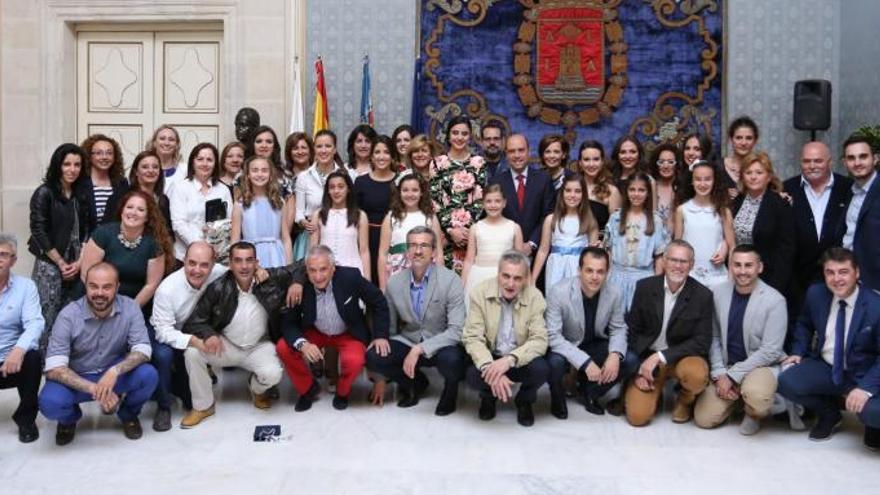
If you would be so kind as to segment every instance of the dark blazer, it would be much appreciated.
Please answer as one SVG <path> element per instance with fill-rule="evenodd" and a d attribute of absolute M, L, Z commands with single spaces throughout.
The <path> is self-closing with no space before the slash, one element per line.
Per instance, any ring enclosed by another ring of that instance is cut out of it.
<path fill-rule="evenodd" d="M 849 329 L 846 335 L 844 376 L 862 389 L 874 394 L 880 393 L 880 295 L 861 285 L 853 310 Z M 796 324 L 792 354 L 822 359 L 821 353 L 826 337 L 825 332 L 833 298 L 831 291 L 822 282 L 811 286 L 808 290 L 804 306 Z M 816 347 L 810 346 L 816 334 Z"/>
<path fill-rule="evenodd" d="M 224 275 L 212 282 L 203 293 L 182 329 L 184 333 L 192 334 L 203 339 L 216 335 L 222 334 L 223 330 L 231 321 L 237 309 L 239 290 L 232 271 L 227 271 Z M 305 284 L 305 275 L 302 261 L 287 266 L 266 269 L 269 275 L 267 279 L 253 287 L 253 293 L 269 315 L 269 335 L 272 341 L 277 341 L 281 336 L 278 314 L 284 309 L 287 288 L 294 283 Z"/>
<path fill-rule="evenodd" d="M 862 205 L 858 216 L 853 243 L 853 250 L 860 269 L 860 276 L 862 284 L 871 289 L 880 291 L 880 175 L 877 175 Z M 846 226 L 844 220 L 843 231 L 845 232 Z"/>
<path fill-rule="evenodd" d="M 77 186 L 77 194 L 88 201 L 90 210 L 88 231 L 91 235 L 99 224 L 97 214 L 96 206 L 94 202 L 94 185 L 90 176 L 86 175 Z M 125 194 L 129 189 L 129 182 L 124 178 L 111 183 L 113 190 L 112 195 L 118 195 Z M 110 210 L 105 210 L 105 217 L 110 214 Z"/>
<path fill-rule="evenodd" d="M 666 335 L 669 348 L 662 353 L 670 365 L 687 356 L 700 356 L 708 359 L 713 331 L 712 322 L 714 305 L 712 292 L 689 276 L 677 297 L 668 323 Z M 637 283 L 630 311 L 626 318 L 628 329 L 629 348 L 643 359 L 651 352 L 650 347 L 660 334 L 663 320 L 664 302 L 664 275 L 659 275 L 646 278 Z"/>
<path fill-rule="evenodd" d="M 795 234 L 792 208 L 778 193 L 768 190 L 764 195 L 763 199 L 753 226 L 753 243 L 762 259 L 764 268 L 760 278 L 782 294 L 787 296 L 791 274 L 795 245 Z M 732 207 L 732 213 L 735 218 L 744 201 L 744 195 L 740 194 L 734 201 Z"/>
<path fill-rule="evenodd" d="M 526 180 L 524 208 L 520 210 L 517 198 L 516 187 L 512 170 L 508 168 L 503 172 L 495 174 L 492 181 L 501 185 L 506 201 L 506 205 L 503 211 L 503 216 L 517 223 L 522 231 L 524 242 L 532 242 L 536 245 L 540 245 L 541 230 L 544 218 L 551 213 L 555 205 L 556 195 L 549 175 L 538 169 L 529 168 Z"/>
<path fill-rule="evenodd" d="M 360 271 L 356 268 L 337 266 L 332 281 L 333 293 L 339 315 L 346 324 L 348 332 L 355 338 L 364 343 L 376 338 L 389 338 L 389 308 L 384 295 L 378 288 L 361 276 Z M 283 314 L 281 322 L 281 331 L 291 349 L 297 340 L 304 337 L 303 332 L 308 329 L 314 327 L 317 312 L 315 287 L 311 282 L 307 281 L 304 287 L 301 303 Z M 360 301 L 364 302 L 367 308 L 372 314 L 371 326 L 372 336 L 363 311 L 360 306 Z"/>
<path fill-rule="evenodd" d="M 835 173 L 834 179 L 824 217 L 821 235 L 817 238 L 813 214 L 801 183 L 802 176 L 798 175 L 785 181 L 784 189 L 792 198 L 792 211 L 794 223 L 795 245 L 790 285 L 789 296 L 799 302 L 803 300 L 806 291 L 811 284 L 822 281 L 822 271 L 819 265 L 819 258 L 828 248 L 841 245 L 845 229 L 845 214 L 852 194 L 851 189 L 852 181 L 848 178 Z M 796 308 L 800 309 L 800 302 Z"/>

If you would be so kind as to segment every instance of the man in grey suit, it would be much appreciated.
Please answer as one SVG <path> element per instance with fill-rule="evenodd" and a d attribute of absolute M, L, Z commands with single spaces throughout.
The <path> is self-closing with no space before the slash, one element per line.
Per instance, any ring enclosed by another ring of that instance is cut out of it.
<path fill-rule="evenodd" d="M 437 240 L 432 230 L 426 227 L 415 227 L 407 233 L 407 254 L 411 267 L 391 277 L 385 290 L 390 312 L 391 353 L 383 357 L 373 350 L 367 353 L 367 368 L 397 383 L 402 390 L 402 397 L 398 402 L 399 407 L 414 407 L 428 386 L 428 379 L 418 368 L 436 366 L 446 382 L 435 412 L 439 416 L 445 416 L 455 412 L 459 382 L 464 378 L 468 358 L 460 341 L 465 318 L 464 293 L 461 281 L 453 271 L 433 263 Z"/>
<path fill-rule="evenodd" d="M 713 338 L 710 350 L 710 374 L 712 381 L 698 399 L 695 409 L 695 423 L 702 428 L 713 428 L 723 423 L 740 400 L 744 403 L 745 415 L 739 430 L 744 435 L 752 435 L 760 431 L 760 422 L 769 412 L 774 400 L 780 363 L 785 357 L 783 350 L 788 318 L 785 299 L 780 293 L 758 278 L 763 268 L 760 255 L 752 245 L 744 244 L 736 247 L 731 256 L 730 267 L 734 280 L 725 282 L 712 289 L 714 301 Z"/>
<path fill-rule="evenodd" d="M 598 247 L 588 247 L 581 250 L 579 262 L 579 275 L 561 281 L 548 291 L 546 317 L 549 343 L 547 358 L 550 368 L 551 414 L 560 419 L 567 419 L 567 406 L 562 384 L 563 376 L 570 367 L 576 368 L 579 388 L 584 397 L 586 410 L 593 414 L 602 415 L 605 411 L 597 401 L 618 382 L 635 372 L 638 367 L 638 360 L 634 353 L 627 353 L 627 328 L 624 318 L 624 305 L 621 292 L 617 288 L 605 284 L 609 266 L 608 252 Z"/>

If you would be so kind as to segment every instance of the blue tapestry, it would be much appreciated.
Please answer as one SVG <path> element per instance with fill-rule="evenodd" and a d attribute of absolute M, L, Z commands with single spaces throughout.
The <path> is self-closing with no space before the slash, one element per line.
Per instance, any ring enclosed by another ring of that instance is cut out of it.
<path fill-rule="evenodd" d="M 722 110 L 722 0 L 467 0 L 421 0 L 421 48 L 413 110 L 414 125 L 442 143 L 444 123 L 455 115 L 466 114 L 475 120 L 475 132 L 483 122 L 498 121 L 509 131 L 525 134 L 533 144 L 547 133 L 563 133 L 573 146 L 588 138 L 601 141 L 609 152 L 615 140 L 624 134 L 634 134 L 650 148 L 664 140 L 678 140 L 689 132 L 708 133 L 716 144 L 720 142 Z"/>

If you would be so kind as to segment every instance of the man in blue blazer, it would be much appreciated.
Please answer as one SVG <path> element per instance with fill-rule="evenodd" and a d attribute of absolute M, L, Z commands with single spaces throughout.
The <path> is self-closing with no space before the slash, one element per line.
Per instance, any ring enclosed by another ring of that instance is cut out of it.
<path fill-rule="evenodd" d="M 864 286 L 876 291 L 880 291 L 880 185 L 878 185 L 876 167 L 878 163 L 878 155 L 873 152 L 870 144 L 865 137 L 850 136 L 843 145 L 843 156 L 845 165 L 854 181 L 852 188 L 852 197 L 845 215 L 845 232 L 842 243 L 844 247 L 852 250 L 861 269 L 861 281 Z"/>
<path fill-rule="evenodd" d="M 520 134 L 513 134 L 506 141 L 506 159 L 509 168 L 495 175 L 491 182 L 501 184 L 506 200 L 506 205 L 503 211 L 503 216 L 517 223 L 522 231 L 524 243 L 523 253 L 531 257 L 540 243 L 541 229 L 544 218 L 551 213 L 555 205 L 555 193 L 549 175 L 542 171 L 528 166 L 529 146 L 526 137 Z"/>
<path fill-rule="evenodd" d="M 365 364 L 365 345 L 374 348 L 382 357 L 390 353 L 389 332 L 389 311 L 387 302 L 381 291 L 362 276 L 357 268 L 336 266 L 332 250 L 320 244 L 310 249 L 305 259 L 308 280 L 303 288 L 302 302 L 283 315 L 281 325 L 283 336 L 276 345 L 276 351 L 299 394 L 295 409 L 299 412 L 310 408 L 319 391 L 319 387 L 313 377 L 309 365 L 323 360 L 323 347 L 332 347 L 338 349 L 341 368 L 341 374 L 332 406 L 339 410 L 347 408 L 351 387 Z M 372 313 L 371 332 L 360 304 L 362 300 Z"/>
<path fill-rule="evenodd" d="M 880 295 L 859 284 L 859 266 L 852 251 L 836 247 L 830 249 L 823 255 L 822 262 L 825 284 L 815 284 L 808 291 L 803 309 L 796 325 L 792 354 L 783 361 L 783 368 L 792 364 L 779 377 L 778 391 L 787 398 L 816 412 L 818 421 L 808 435 L 811 440 L 820 441 L 829 439 L 842 419 L 837 402 L 842 395 L 846 396 L 845 406 L 848 411 L 856 413 L 865 426 L 865 446 L 875 451 L 880 445 L 880 400 L 876 396 L 880 391 Z M 816 344 L 812 346 L 814 334 Z"/>

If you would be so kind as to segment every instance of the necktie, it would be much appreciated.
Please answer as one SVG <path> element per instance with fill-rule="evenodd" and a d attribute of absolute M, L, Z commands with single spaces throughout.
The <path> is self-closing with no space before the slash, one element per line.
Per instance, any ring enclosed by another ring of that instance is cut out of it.
<path fill-rule="evenodd" d="M 521 212 L 524 208 L 525 194 L 525 179 L 524 175 L 520 174 L 517 178 L 518 183 L 517 188 L 517 192 L 516 190 L 517 195 L 518 205 Z"/>
<path fill-rule="evenodd" d="M 836 321 L 835 332 L 835 336 L 832 371 L 832 380 L 834 384 L 839 386 L 843 383 L 845 344 L 846 301 L 840 299 L 838 313 Z"/>

